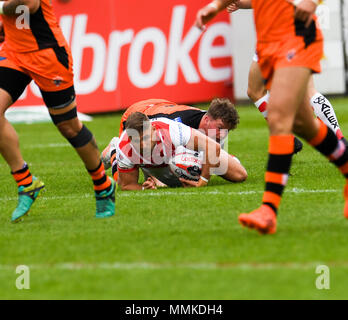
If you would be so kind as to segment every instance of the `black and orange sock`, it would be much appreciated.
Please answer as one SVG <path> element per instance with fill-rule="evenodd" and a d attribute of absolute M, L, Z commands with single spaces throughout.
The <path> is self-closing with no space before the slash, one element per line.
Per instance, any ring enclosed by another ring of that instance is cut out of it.
<path fill-rule="evenodd" d="M 283 191 L 287 182 L 293 154 L 294 150 L 294 135 L 275 135 L 270 137 L 269 142 L 269 156 L 267 168 L 267 171 L 265 175 L 265 181 L 266 183 L 265 190 L 262 201 L 264 205 L 267 205 L 273 209 L 276 214 L 279 207 Z"/>
<path fill-rule="evenodd" d="M 15 172 L 11 172 L 12 175 L 16 182 L 18 187 L 24 186 L 25 187 L 30 186 L 32 183 L 33 178 L 30 172 L 27 164 L 25 163 L 22 169 Z"/>
<path fill-rule="evenodd" d="M 94 189 L 97 194 L 100 193 L 104 191 L 110 191 L 111 187 L 111 181 L 105 173 L 104 165 L 101 161 L 99 165 L 95 170 L 88 170 L 89 173 L 93 181 L 94 187 Z"/>
<path fill-rule="evenodd" d="M 118 171 L 117 162 L 116 153 L 116 149 L 115 149 L 111 151 L 110 164 L 111 162 L 112 170 L 112 175 L 114 179 L 114 181 L 118 181 Z"/>
<path fill-rule="evenodd" d="M 326 125 L 320 120 L 316 120 L 319 121 L 319 130 L 317 134 L 314 138 L 309 141 L 309 144 L 313 146 L 317 150 L 329 159 L 329 161 L 335 165 L 339 169 L 346 179 L 348 179 L 348 151 L 343 141 L 338 139 L 335 133 Z"/>

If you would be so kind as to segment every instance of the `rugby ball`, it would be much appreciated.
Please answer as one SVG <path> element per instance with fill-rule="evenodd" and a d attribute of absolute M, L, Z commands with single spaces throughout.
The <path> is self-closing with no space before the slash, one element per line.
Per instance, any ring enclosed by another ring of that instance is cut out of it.
<path fill-rule="evenodd" d="M 198 181 L 200 177 L 202 168 L 203 160 L 203 153 L 196 152 L 182 147 L 178 147 L 175 152 L 175 155 L 171 158 L 169 162 L 169 166 L 174 175 L 175 175 L 179 178 L 182 178 L 187 180 Z"/>

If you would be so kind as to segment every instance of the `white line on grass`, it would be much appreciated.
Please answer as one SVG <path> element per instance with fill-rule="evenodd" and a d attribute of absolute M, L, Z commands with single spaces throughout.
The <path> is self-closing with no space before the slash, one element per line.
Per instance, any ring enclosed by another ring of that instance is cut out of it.
<path fill-rule="evenodd" d="M 165 191 L 153 192 L 155 191 L 147 192 L 134 192 L 130 193 L 126 192 L 117 192 L 117 198 L 130 197 L 149 197 L 172 196 L 188 196 L 221 195 L 234 195 L 238 196 L 260 194 L 264 192 L 262 190 L 256 191 L 230 191 L 226 192 L 217 190 L 213 191 L 191 192 L 169 191 Z M 285 191 L 288 193 L 304 194 L 309 193 L 339 193 L 343 190 L 333 189 L 324 189 L 320 190 L 310 189 L 304 189 L 293 188 Z M 87 198 L 92 198 L 94 194 L 89 194 L 76 195 L 54 196 L 48 196 L 43 195 L 42 197 L 46 200 L 76 199 Z M 0 201 L 10 201 L 17 200 L 17 197 L 0 197 Z"/>
<path fill-rule="evenodd" d="M 71 148 L 71 146 L 70 144 L 66 142 L 61 142 L 63 143 L 54 143 L 40 144 L 24 145 L 23 148 L 26 149 L 37 149 L 54 148 L 62 148 L 67 147 Z M 106 141 L 105 143 L 97 142 L 101 145 L 106 145 L 107 143 Z"/>
<path fill-rule="evenodd" d="M 28 264 L 29 269 L 47 270 L 45 269 L 66 270 L 94 270 L 98 269 L 105 270 L 132 270 L 136 269 L 141 270 L 166 270 L 170 269 L 215 270 L 267 270 L 282 269 L 303 270 L 314 269 L 320 265 L 326 265 L 330 267 L 343 267 L 348 268 L 348 264 L 347 260 L 342 262 L 334 262 L 330 263 L 326 262 L 282 262 L 264 263 L 260 262 L 250 263 L 232 263 L 234 262 L 218 263 L 211 262 L 203 263 L 200 262 L 196 263 L 175 263 L 131 262 L 111 262 L 89 263 L 68 262 L 64 263 L 40 264 Z M 10 265 L 0 264 L 0 270 L 13 270 L 18 266 L 14 265 Z"/>

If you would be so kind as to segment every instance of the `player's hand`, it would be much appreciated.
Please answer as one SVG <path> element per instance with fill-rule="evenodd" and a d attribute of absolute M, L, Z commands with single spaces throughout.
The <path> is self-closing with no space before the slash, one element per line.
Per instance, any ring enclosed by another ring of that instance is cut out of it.
<path fill-rule="evenodd" d="M 198 183 L 199 182 L 195 181 L 187 180 L 183 178 L 179 178 L 179 179 L 182 184 L 184 188 L 193 187 L 197 187 Z"/>
<path fill-rule="evenodd" d="M 4 30 L 3 23 L 0 19 L 0 43 L 2 43 L 5 39 L 5 35 Z"/>
<path fill-rule="evenodd" d="M 316 10 L 317 6 L 318 5 L 311 0 L 302 0 L 301 2 L 296 5 L 295 6 L 295 19 L 298 20 L 305 22 L 305 27 L 308 28 L 313 20 L 313 16 Z M 294 4 L 293 0 L 286 0 L 289 2 L 293 4 Z"/>
<path fill-rule="evenodd" d="M 195 24 L 200 30 L 204 31 L 205 29 L 205 25 L 211 20 L 218 14 L 219 10 L 211 4 L 208 4 L 197 12 L 197 14 Z"/>
<path fill-rule="evenodd" d="M 155 181 L 150 177 L 142 184 L 143 189 L 149 189 L 154 190 L 152 189 L 157 189 Z"/>
<path fill-rule="evenodd" d="M 200 179 L 197 181 L 188 180 L 181 178 L 179 178 L 179 179 L 182 184 L 184 188 L 191 187 L 202 187 L 207 185 L 207 182 L 206 182 L 201 179 Z"/>
<path fill-rule="evenodd" d="M 232 13 L 240 9 L 241 7 L 241 1 L 239 0 L 234 0 L 229 6 L 228 4 L 227 11 L 228 13 Z"/>

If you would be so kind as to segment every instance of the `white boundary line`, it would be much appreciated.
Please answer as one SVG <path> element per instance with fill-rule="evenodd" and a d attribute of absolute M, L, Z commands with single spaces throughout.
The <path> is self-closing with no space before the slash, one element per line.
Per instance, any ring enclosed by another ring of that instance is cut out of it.
<path fill-rule="evenodd" d="M 253 190 L 249 191 L 230 191 L 226 192 L 217 190 L 213 191 L 195 192 L 170 191 L 132 192 L 116 192 L 116 198 L 138 197 L 150 197 L 173 196 L 185 196 L 224 195 L 233 195 L 237 196 L 250 195 L 260 194 L 264 192 L 263 190 L 257 191 Z M 303 194 L 312 193 L 314 194 L 319 193 L 341 193 L 343 190 L 335 189 L 323 189 L 319 190 L 311 189 L 304 189 L 292 188 L 285 191 L 287 193 Z M 44 195 L 41 197 L 46 200 L 74 199 L 89 198 L 95 197 L 92 193 L 88 194 L 77 195 L 55 196 L 51 196 L 47 197 Z M 13 197 L 0 197 L 0 201 L 10 201 L 17 200 L 17 196 Z"/>
<path fill-rule="evenodd" d="M 69 143 L 65 142 L 60 142 L 62 143 L 57 143 L 39 144 L 23 145 L 22 148 L 25 149 L 37 149 L 54 148 L 64 148 L 66 147 L 71 148 L 71 146 Z M 98 141 L 98 143 L 101 147 L 101 145 L 105 145 L 109 142 Z"/>
<path fill-rule="evenodd" d="M 199 270 L 269 270 L 280 269 L 303 270 L 310 270 L 315 268 L 320 265 L 326 265 L 329 267 L 341 267 L 348 268 L 348 261 L 344 261 L 342 262 L 334 262 L 330 263 L 320 262 L 286 262 L 264 263 L 235 263 L 231 262 L 223 263 L 205 262 L 191 263 L 173 263 L 133 262 L 110 262 L 88 263 L 69 262 L 63 263 L 41 264 L 26 264 L 31 269 L 44 270 L 48 269 L 63 270 L 94 270 L 98 269 L 105 270 L 132 270 L 136 269 L 141 270 L 161 270 L 176 269 Z M 15 265 L 0 265 L 0 270 L 15 270 L 17 266 Z"/>

